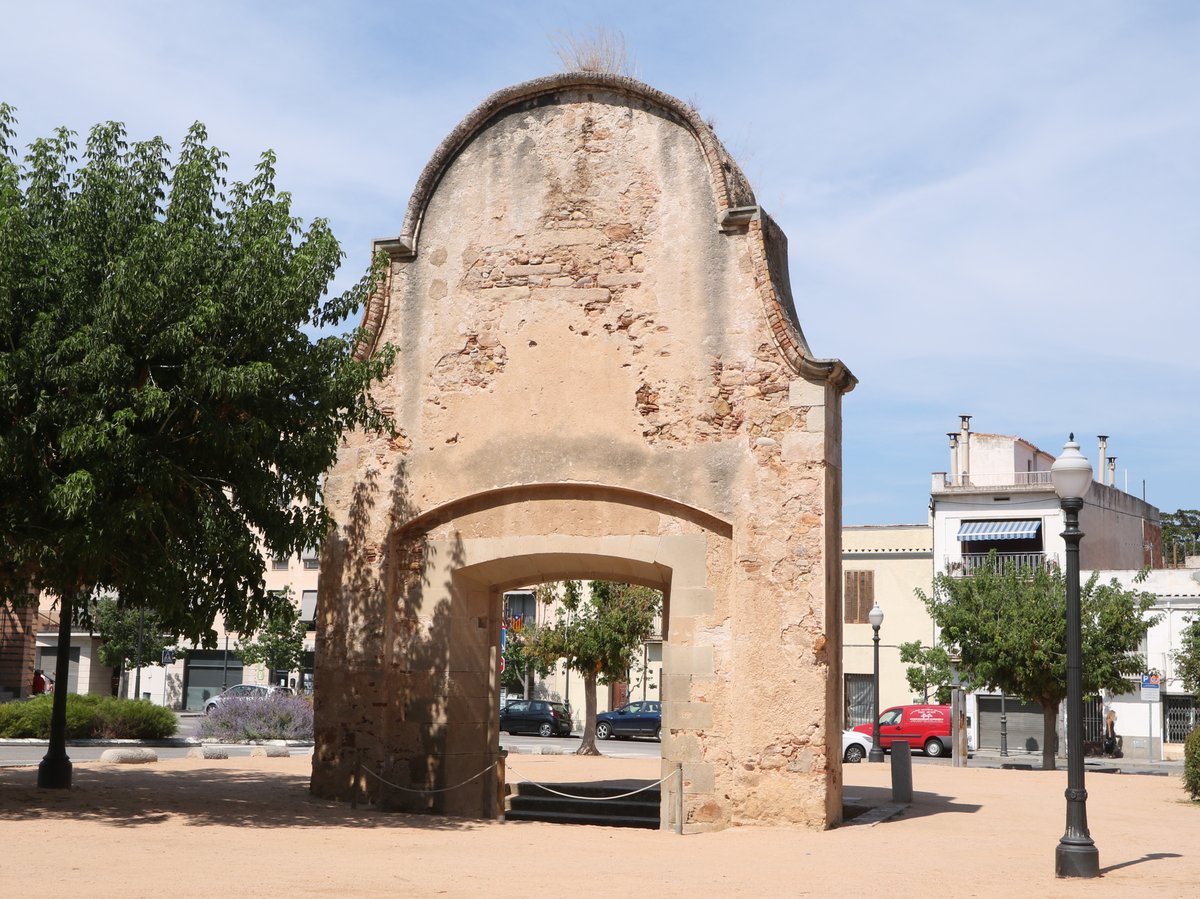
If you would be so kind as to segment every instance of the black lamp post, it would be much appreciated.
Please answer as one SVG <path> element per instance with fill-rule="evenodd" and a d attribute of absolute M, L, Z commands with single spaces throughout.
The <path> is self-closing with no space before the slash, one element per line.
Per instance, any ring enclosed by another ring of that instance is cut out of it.
<path fill-rule="evenodd" d="M 869 613 L 868 618 L 873 630 L 874 658 L 873 691 L 873 743 L 867 760 L 872 763 L 882 763 L 884 759 L 884 753 L 880 741 L 879 726 L 880 704 L 879 698 L 880 690 L 879 661 L 879 631 L 885 615 L 877 602 Z"/>
<path fill-rule="evenodd" d="M 1099 877 L 1098 851 L 1088 831 L 1086 812 L 1087 793 L 1084 784 L 1079 542 L 1084 535 L 1079 528 L 1079 513 L 1092 481 L 1092 469 L 1071 434 L 1063 452 L 1052 465 L 1051 478 L 1065 516 L 1065 528 L 1062 535 L 1066 543 L 1066 620 L 1068 785 L 1066 791 L 1066 829 L 1056 849 L 1055 868 L 1056 877 Z"/>

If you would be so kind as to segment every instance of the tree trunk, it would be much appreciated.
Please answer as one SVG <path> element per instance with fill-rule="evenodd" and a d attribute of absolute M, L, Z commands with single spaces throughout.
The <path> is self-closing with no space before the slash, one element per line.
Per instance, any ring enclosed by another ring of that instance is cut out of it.
<path fill-rule="evenodd" d="M 576 753 L 582 755 L 601 755 L 596 745 L 597 687 L 597 675 L 595 671 L 584 673 L 585 707 L 584 727 L 581 744 Z"/>
<path fill-rule="evenodd" d="M 1043 770 L 1056 770 L 1057 724 L 1059 701 L 1043 701 L 1043 762 L 1042 766 Z"/>

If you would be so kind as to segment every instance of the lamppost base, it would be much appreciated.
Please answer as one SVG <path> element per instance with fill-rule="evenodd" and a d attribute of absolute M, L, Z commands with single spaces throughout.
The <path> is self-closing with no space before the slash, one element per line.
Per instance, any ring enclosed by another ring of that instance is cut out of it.
<path fill-rule="evenodd" d="M 883 763 L 885 760 L 884 752 L 880 749 L 871 749 L 868 754 L 868 763 Z"/>
<path fill-rule="evenodd" d="M 1056 848 L 1055 863 L 1055 873 L 1058 878 L 1094 878 L 1099 876 L 1099 851 L 1089 839 L 1087 842 L 1060 842 Z"/>
<path fill-rule="evenodd" d="M 72 764 L 67 754 L 52 756 L 47 754 L 40 763 L 38 768 L 37 787 L 45 789 L 70 789 L 72 784 Z"/>

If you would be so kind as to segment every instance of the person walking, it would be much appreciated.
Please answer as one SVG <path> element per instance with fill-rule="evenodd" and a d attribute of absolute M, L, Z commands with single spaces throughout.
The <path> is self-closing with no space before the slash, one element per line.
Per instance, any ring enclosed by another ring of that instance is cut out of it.
<path fill-rule="evenodd" d="M 32 680 L 31 691 L 32 695 L 39 695 L 47 692 L 47 682 L 42 669 L 35 669 Z"/>

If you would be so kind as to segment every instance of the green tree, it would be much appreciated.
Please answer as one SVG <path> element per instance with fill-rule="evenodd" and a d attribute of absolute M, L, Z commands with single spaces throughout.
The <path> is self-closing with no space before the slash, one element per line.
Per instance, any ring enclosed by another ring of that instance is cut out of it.
<path fill-rule="evenodd" d="M 272 607 L 263 582 L 261 542 L 278 557 L 321 543 L 330 522 L 317 491 L 347 429 L 388 424 L 368 392 L 394 357 L 390 348 L 365 359 L 355 355 L 364 333 L 312 338 L 310 332 L 342 322 L 359 307 L 380 275 L 379 260 L 356 286 L 336 298 L 325 293 L 343 253 L 324 219 L 306 227 L 290 213 L 291 195 L 276 190 L 273 153 L 264 153 L 249 181 L 227 183 L 225 157 L 198 123 L 189 130 L 173 163 L 161 137 L 130 144 L 116 122 L 93 127 L 79 161 L 73 134 L 65 129 L 31 144 L 23 163 L 16 158 L 13 108 L 0 104 L 0 585 L 9 596 L 41 588 L 55 596 L 60 616 L 59 678 L 64 675 L 72 613 L 99 589 L 117 592 L 125 603 L 156 611 L 164 629 L 212 647 L 216 614 L 235 632 L 252 632 Z M 55 703 L 50 750 L 38 775 L 42 786 L 70 786 L 70 763 L 65 754 L 65 701 Z"/>
<path fill-rule="evenodd" d="M 1186 626 L 1180 635 L 1180 649 L 1174 652 L 1175 672 L 1187 691 L 1195 695 L 1200 693 L 1200 618 L 1190 618 Z"/>
<path fill-rule="evenodd" d="M 965 683 L 971 688 L 996 689 L 1041 704 L 1044 711 L 1043 768 L 1055 768 L 1056 723 L 1059 705 L 1066 695 L 1066 588 L 1064 575 L 1058 568 L 1002 566 L 994 555 L 968 577 L 935 576 L 932 596 L 918 590 L 940 632 L 941 643 L 958 649 Z M 1155 600 L 1152 593 L 1123 589 L 1115 580 L 1102 585 L 1094 573 L 1080 589 L 1083 691 L 1087 695 L 1097 695 L 1101 690 L 1128 691 L 1128 679 L 1144 669 L 1144 660 L 1135 652 L 1154 619 L 1145 615 Z"/>
<path fill-rule="evenodd" d="M 590 595 L 586 599 L 579 581 L 567 581 L 553 589 L 558 601 L 555 623 L 537 628 L 530 636 L 528 647 L 531 654 L 549 665 L 563 658 L 569 668 L 579 672 L 584 679 L 585 707 L 584 731 L 578 755 L 599 755 L 596 743 L 597 685 L 625 681 L 635 653 L 652 633 L 656 617 L 661 609 L 661 593 L 650 588 L 607 581 L 591 581 Z"/>
<path fill-rule="evenodd" d="M 1165 557 L 1171 564 L 1182 563 L 1186 556 L 1200 554 L 1200 510 L 1180 509 L 1173 513 L 1162 513 L 1162 534 L 1163 550 Z"/>
<path fill-rule="evenodd" d="M 157 611 L 122 604 L 118 597 L 108 594 L 95 599 L 89 606 L 88 615 L 94 628 L 102 640 L 98 649 L 99 662 L 123 674 L 128 670 L 161 663 L 163 651 L 176 647 L 177 638 L 165 632 Z"/>
<path fill-rule="evenodd" d="M 525 695 L 527 677 L 545 677 L 552 671 L 552 665 L 533 655 L 529 649 L 529 640 L 536 629 L 531 625 L 525 625 L 519 630 L 512 627 L 507 628 L 504 655 L 505 669 L 501 676 L 501 684 L 511 693 Z"/>
<path fill-rule="evenodd" d="M 300 618 L 300 612 L 292 602 L 290 589 L 273 594 L 276 603 L 275 608 L 268 614 L 262 627 L 255 632 L 249 641 L 244 638 L 238 642 L 237 652 L 246 665 L 263 665 L 270 671 L 297 671 L 303 668 L 304 658 L 304 643 L 308 628 Z"/>
<path fill-rule="evenodd" d="M 949 653 L 942 646 L 924 647 L 919 640 L 900 644 L 899 649 L 900 661 L 911 666 L 906 669 L 907 682 L 914 695 L 922 695 L 922 702 L 929 702 L 932 694 L 935 702 L 943 704 L 949 703 L 951 678 Z"/>

